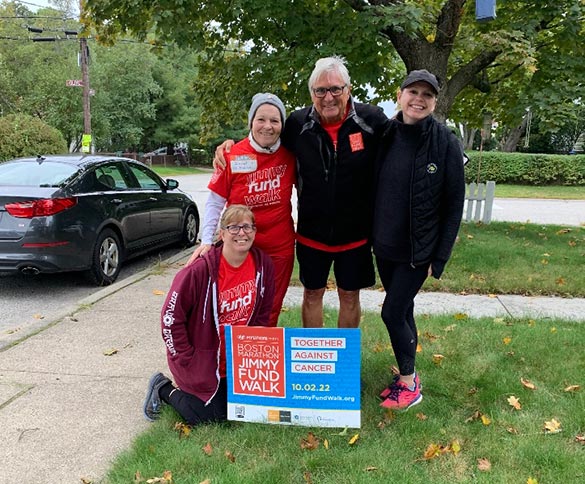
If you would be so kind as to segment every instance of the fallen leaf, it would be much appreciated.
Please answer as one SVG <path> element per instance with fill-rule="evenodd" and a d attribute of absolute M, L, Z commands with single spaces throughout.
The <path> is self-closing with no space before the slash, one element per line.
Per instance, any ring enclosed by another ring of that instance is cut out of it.
<path fill-rule="evenodd" d="M 535 325 L 535 320 L 530 319 L 528 322 L 528 324 L 530 327 L 534 327 Z"/>
<path fill-rule="evenodd" d="M 580 385 L 569 385 L 571 386 L 567 386 L 564 390 L 566 392 L 575 392 L 580 390 Z"/>
<path fill-rule="evenodd" d="M 418 343 L 416 348 L 416 352 L 419 353 L 423 351 L 422 346 L 420 343 Z"/>
<path fill-rule="evenodd" d="M 323 444 L 325 449 L 328 450 L 329 448 L 329 443 L 328 439 L 324 439 Z"/>
<path fill-rule="evenodd" d="M 444 355 L 440 354 L 433 354 L 432 359 L 433 363 L 438 366 L 441 365 L 443 359 L 445 358 Z"/>
<path fill-rule="evenodd" d="M 309 432 L 306 438 L 301 438 L 301 442 L 300 445 L 301 449 L 306 450 L 315 450 L 319 445 L 319 439 L 311 432 Z"/>
<path fill-rule="evenodd" d="M 366 472 L 370 472 L 378 470 L 378 468 L 373 466 L 369 466 L 364 469 Z"/>
<path fill-rule="evenodd" d="M 394 365 L 393 364 L 390 368 L 390 370 L 393 376 L 396 376 L 400 374 L 400 371 L 398 367 Z"/>
<path fill-rule="evenodd" d="M 305 471 L 303 474 L 303 478 L 306 484 L 312 484 L 312 479 L 311 474 L 309 471 Z"/>
<path fill-rule="evenodd" d="M 560 278 L 557 278 L 555 282 L 556 282 L 556 284 L 561 286 L 564 285 L 565 285 L 565 279 L 562 277 L 558 277 Z"/>
<path fill-rule="evenodd" d="M 466 238 L 470 240 L 475 238 L 474 237 L 474 236 L 470 234 L 467 234 Z"/>
<path fill-rule="evenodd" d="M 205 479 L 205 480 L 200 482 L 199 484 L 211 484 L 211 480 L 209 479 Z"/>
<path fill-rule="evenodd" d="M 561 235 L 563 234 L 570 233 L 571 231 L 571 229 L 569 228 L 563 228 L 556 232 L 557 235 Z"/>
<path fill-rule="evenodd" d="M 482 414 L 480 411 L 475 411 L 472 415 L 465 420 L 466 423 L 468 423 L 476 420 L 481 418 Z"/>
<path fill-rule="evenodd" d="M 83 477 L 80 479 L 82 484 L 91 484 L 94 482 L 89 478 Z"/>
<path fill-rule="evenodd" d="M 478 391 L 479 390 L 475 387 L 473 387 L 468 390 L 468 395 L 473 395 L 477 393 Z"/>
<path fill-rule="evenodd" d="M 376 342 L 372 349 L 372 351 L 376 353 L 380 353 L 385 351 L 385 346 L 384 344 L 380 342 Z"/>
<path fill-rule="evenodd" d="M 354 445 L 359 439 L 359 434 L 360 433 L 356 434 L 352 437 L 350 439 L 348 442 L 349 445 Z"/>
<path fill-rule="evenodd" d="M 561 424 L 560 422 L 553 418 L 551 421 L 545 421 L 544 428 L 544 432 L 547 434 L 554 434 L 558 433 L 562 431 Z"/>
<path fill-rule="evenodd" d="M 578 434 L 577 436 L 576 434 L 575 441 L 577 442 L 585 445 L 585 434 Z"/>
<path fill-rule="evenodd" d="M 458 455 L 461 450 L 461 446 L 458 440 L 454 440 L 451 444 L 449 448 L 449 449 L 454 455 Z"/>
<path fill-rule="evenodd" d="M 434 458 L 444 453 L 444 449 L 445 448 L 440 445 L 432 443 L 427 447 L 423 455 L 424 460 L 429 460 Z"/>
<path fill-rule="evenodd" d="M 136 471 L 134 477 L 134 484 L 139 484 L 143 482 L 145 482 L 144 481 L 141 475 L 140 471 Z"/>
<path fill-rule="evenodd" d="M 507 427 L 506 429 L 508 433 L 513 434 L 515 435 L 519 433 L 517 429 L 513 427 Z"/>
<path fill-rule="evenodd" d="M 542 256 L 545 257 L 550 257 L 550 254 L 548 253 L 543 253 Z"/>
<path fill-rule="evenodd" d="M 499 297 L 495 294 L 490 293 L 489 295 L 488 293 L 488 298 L 495 298 Z"/>
<path fill-rule="evenodd" d="M 151 292 L 155 295 L 165 295 L 165 291 L 155 289 Z"/>
<path fill-rule="evenodd" d="M 495 323 L 500 324 L 504 322 L 504 318 L 502 317 L 496 317 L 498 318 L 494 318 L 493 321 Z"/>
<path fill-rule="evenodd" d="M 555 333 L 557 332 L 557 328 L 555 327 L 551 327 L 550 331 L 551 333 Z"/>
<path fill-rule="evenodd" d="M 105 350 L 104 349 L 103 355 L 106 356 L 111 356 L 117 353 L 118 353 L 118 349 L 112 348 L 113 349 Z"/>
<path fill-rule="evenodd" d="M 483 414 L 481 416 L 482 425 L 487 426 L 491 424 L 491 419 L 487 416 Z"/>
<path fill-rule="evenodd" d="M 202 449 L 206 455 L 211 456 L 213 452 L 213 449 L 210 443 L 208 442 Z"/>
<path fill-rule="evenodd" d="M 541 262 L 541 264 L 546 265 L 550 264 L 549 263 L 549 260 L 547 259 L 542 259 Z"/>
<path fill-rule="evenodd" d="M 176 422 L 174 428 L 176 430 L 179 432 L 179 438 L 184 438 L 189 437 L 190 434 L 192 429 L 190 425 L 188 425 L 183 422 Z"/>
<path fill-rule="evenodd" d="M 438 338 L 439 340 L 439 336 L 433 334 L 427 331 L 426 330 L 423 334 L 423 337 L 431 342 L 435 342 Z"/>
<path fill-rule="evenodd" d="M 33 317 L 35 319 L 41 320 L 44 319 L 44 316 L 40 314 L 34 314 Z"/>
<path fill-rule="evenodd" d="M 523 378 L 520 379 L 520 380 L 523 386 L 528 389 L 533 390 L 537 389 L 536 388 L 536 386 L 528 380 Z"/>
<path fill-rule="evenodd" d="M 538 484 L 538 483 L 537 479 L 530 477 L 529 477 L 526 484 Z"/>
<path fill-rule="evenodd" d="M 172 483 L 172 472 L 167 470 L 163 472 L 163 476 L 161 477 L 155 477 L 147 480 L 146 483 L 149 484 L 163 483 L 170 484 Z"/>
<path fill-rule="evenodd" d="M 514 396 L 510 396 L 507 400 L 510 406 L 511 406 L 515 409 L 518 410 L 522 409 L 521 404 L 518 398 Z"/>
<path fill-rule="evenodd" d="M 491 464 L 489 460 L 484 458 L 478 458 L 477 460 L 478 464 L 477 466 L 478 470 L 485 472 L 489 472 L 491 469 Z"/>
<path fill-rule="evenodd" d="M 333 291 L 337 289 L 336 283 L 334 281 L 330 280 L 328 280 L 326 286 L 326 290 L 329 291 Z"/>
<path fill-rule="evenodd" d="M 235 457 L 231 452 L 226 450 L 224 454 L 227 459 L 231 462 L 234 463 L 236 459 L 235 458 Z"/>
<path fill-rule="evenodd" d="M 453 331 L 456 327 L 456 325 L 454 324 L 450 325 L 446 326 L 448 327 L 443 328 L 443 331 L 448 332 Z"/>
<path fill-rule="evenodd" d="M 511 343 L 512 339 L 509 337 L 504 337 L 502 340 L 504 344 L 505 345 L 509 345 Z"/>
<path fill-rule="evenodd" d="M 454 315 L 454 319 L 459 320 L 463 320 L 468 319 L 468 315 L 465 313 L 457 313 Z"/>
<path fill-rule="evenodd" d="M 427 416 L 423 413 L 420 412 L 416 414 L 416 418 L 421 421 L 424 421 L 428 419 L 428 416 Z"/>

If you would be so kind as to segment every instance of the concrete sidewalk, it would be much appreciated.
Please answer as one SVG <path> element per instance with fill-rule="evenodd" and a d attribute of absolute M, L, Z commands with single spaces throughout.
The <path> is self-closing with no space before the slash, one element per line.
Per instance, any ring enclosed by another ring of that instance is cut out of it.
<path fill-rule="evenodd" d="M 117 455 L 130 446 L 133 439 L 150 425 L 142 417 L 142 405 L 149 377 L 156 371 L 167 371 L 165 353 L 159 331 L 159 316 L 164 297 L 176 272 L 181 268 L 191 251 L 186 251 L 169 261 L 164 273 L 144 273 L 106 288 L 80 302 L 80 308 L 75 314 L 51 323 L 39 333 L 0 353 L 0 426 L 2 430 L 0 483 L 80 484 L 82 477 L 96 484 L 101 480 Z M 555 317 L 585 321 L 585 299 L 578 299 L 469 296 L 435 293 L 421 293 L 417 298 L 416 313 L 467 313 L 470 317 L 499 316 L 546 318 Z M 362 298 L 363 310 L 379 311 L 385 293 L 378 291 L 365 291 Z M 298 288 L 290 288 L 285 303 L 291 305 L 299 304 L 302 291 Z M 336 293 L 328 292 L 325 304 L 335 306 Z"/>

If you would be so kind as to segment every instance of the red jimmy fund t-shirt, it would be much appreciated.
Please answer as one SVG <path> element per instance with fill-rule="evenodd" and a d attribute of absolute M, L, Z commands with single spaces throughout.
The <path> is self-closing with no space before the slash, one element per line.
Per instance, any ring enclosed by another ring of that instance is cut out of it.
<path fill-rule="evenodd" d="M 247 325 L 252 314 L 256 299 L 255 264 L 252 256 L 249 253 L 243 264 L 238 269 L 231 266 L 222 255 L 220 260 L 218 286 L 218 314 L 220 326 L 220 364 L 219 371 L 222 378 L 226 376 L 225 325 Z"/>
<path fill-rule="evenodd" d="M 251 208 L 255 215 L 257 230 L 254 244 L 270 255 L 291 255 L 294 251 L 294 230 L 291 201 L 292 189 L 296 179 L 296 169 L 294 156 L 282 146 L 274 153 L 258 153 L 246 138 L 233 146 L 229 153 L 225 153 L 227 165 L 225 170 L 215 170 L 207 188 L 227 199 L 227 205 L 236 204 L 244 204 Z"/>

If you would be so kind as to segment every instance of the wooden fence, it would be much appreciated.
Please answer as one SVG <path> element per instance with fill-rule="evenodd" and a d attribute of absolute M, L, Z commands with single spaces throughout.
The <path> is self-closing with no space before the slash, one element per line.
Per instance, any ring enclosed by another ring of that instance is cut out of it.
<path fill-rule="evenodd" d="M 482 223 L 489 224 L 491 220 L 495 189 L 495 181 L 489 181 L 486 183 L 472 183 L 466 184 L 466 189 L 465 202 L 463 214 L 464 221 L 468 222 L 472 221 L 477 222 L 481 221 Z"/>

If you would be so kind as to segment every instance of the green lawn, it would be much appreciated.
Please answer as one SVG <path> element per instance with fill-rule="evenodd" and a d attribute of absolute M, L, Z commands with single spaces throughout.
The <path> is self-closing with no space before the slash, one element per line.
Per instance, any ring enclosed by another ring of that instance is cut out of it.
<path fill-rule="evenodd" d="M 549 225 L 542 225 L 507 222 L 493 222 L 489 225 L 470 223 L 462 224 L 459 237 L 441 280 L 430 278 L 424 283 L 423 290 L 445 292 L 487 294 L 549 295 L 569 297 L 585 297 L 585 228 Z M 298 266 L 296 260 L 290 285 L 300 286 L 298 275 Z M 381 288 L 379 279 L 374 288 Z M 333 285 L 333 274 L 330 279 Z"/>
<path fill-rule="evenodd" d="M 585 481 L 585 435 L 585 398 L 583 370 L 585 366 L 585 333 L 582 324 L 551 320 L 467 319 L 464 315 L 418 318 L 421 350 L 417 358 L 417 368 L 421 377 L 424 398 L 421 404 L 405 413 L 390 413 L 380 408 L 377 394 L 389 380 L 390 365 L 394 364 L 386 331 L 377 314 L 366 314 L 362 323 L 362 428 L 353 430 L 297 427 L 232 422 L 195 427 L 187 437 L 174 429 L 179 417 L 167 406 L 162 417 L 137 439 L 131 449 L 121 454 L 111 469 L 105 482 L 125 484 L 161 477 L 170 470 L 173 483 L 254 484 L 303 484 L 406 483 L 410 484 L 495 483 L 579 483 Z M 295 309 L 283 314 L 283 326 L 298 326 L 299 310 Z M 311 431 L 320 442 L 315 450 L 304 450 L 300 444 Z M 337 317 L 334 311 L 326 313 L 327 326 L 332 326 Z M 520 409 L 512 408 L 511 397 L 518 398 Z M 545 425 L 554 430 L 558 422 L 558 433 L 545 433 Z M 357 433 L 360 437 L 354 445 L 349 442 Z M 479 464 L 491 467 L 482 471 Z"/>
<path fill-rule="evenodd" d="M 495 190 L 495 196 L 501 198 L 524 198 L 547 199 L 564 199 L 585 200 L 585 187 L 581 186 L 540 186 L 518 185 L 511 185 L 497 184 Z"/>
<path fill-rule="evenodd" d="M 167 178 L 175 176 L 188 175 L 198 174 L 205 173 L 211 173 L 212 170 L 211 167 L 209 169 L 194 167 L 187 167 L 169 166 L 165 167 L 160 165 L 155 165 L 151 167 L 157 174 L 163 178 Z"/>

